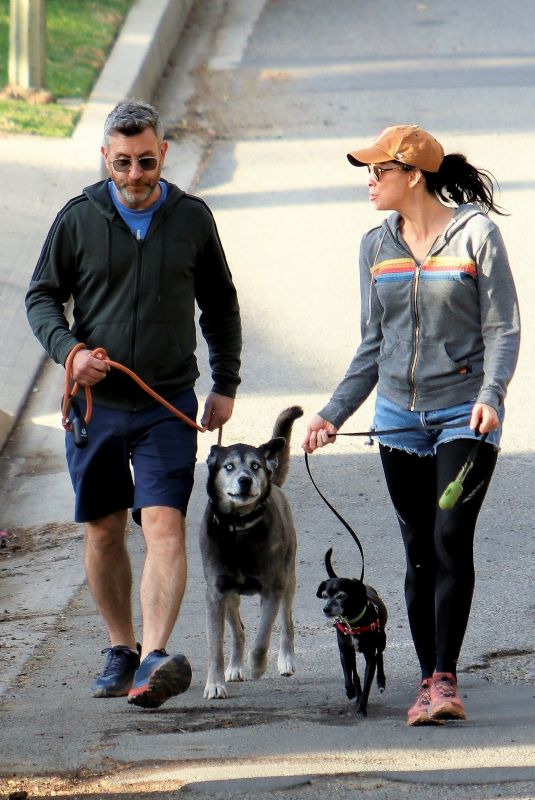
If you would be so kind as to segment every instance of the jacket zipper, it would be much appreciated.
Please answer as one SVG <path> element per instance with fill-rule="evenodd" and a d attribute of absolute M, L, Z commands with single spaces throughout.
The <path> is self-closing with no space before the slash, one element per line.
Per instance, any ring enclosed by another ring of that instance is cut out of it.
<path fill-rule="evenodd" d="M 139 293 L 140 277 L 142 262 L 142 240 L 137 237 L 136 242 L 137 257 L 136 262 L 136 269 L 134 287 L 134 295 L 132 307 L 132 319 L 131 342 L 131 361 L 133 370 L 136 371 L 136 351 L 135 346 L 137 323 L 139 300 Z M 135 399 L 132 407 L 134 411 L 137 410 Z"/>
<path fill-rule="evenodd" d="M 409 371 L 409 384 L 411 391 L 409 406 L 409 411 L 414 411 L 416 402 L 416 395 L 417 393 L 415 381 L 415 370 L 419 352 L 420 321 L 417 304 L 417 298 L 419 282 L 421 270 L 421 265 L 415 264 L 415 269 L 412 294 L 412 298 L 414 318 L 413 353 Z"/>

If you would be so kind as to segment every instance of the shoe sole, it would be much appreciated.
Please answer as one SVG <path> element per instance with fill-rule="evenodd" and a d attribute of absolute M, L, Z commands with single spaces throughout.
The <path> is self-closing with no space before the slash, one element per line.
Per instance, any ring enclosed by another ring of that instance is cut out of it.
<path fill-rule="evenodd" d="M 446 701 L 430 712 L 430 719 L 435 720 L 466 720 L 466 714 L 463 708 Z"/>
<path fill-rule="evenodd" d="M 410 726 L 437 725 L 443 724 L 442 720 L 433 718 L 426 712 L 422 711 L 421 713 L 412 717 L 407 719 L 407 725 Z"/>
<path fill-rule="evenodd" d="M 123 697 L 127 696 L 131 686 L 130 684 L 120 690 L 110 691 L 109 689 L 103 688 L 94 690 L 93 694 L 93 698 L 106 698 Z"/>
<path fill-rule="evenodd" d="M 133 671 L 130 679 L 125 682 L 121 686 L 117 686 L 113 689 L 107 686 L 93 687 L 93 698 L 105 698 L 122 697 L 127 696 L 132 686 L 134 675 Z"/>
<path fill-rule="evenodd" d="M 170 698 L 186 691 L 190 687 L 192 676 L 191 667 L 186 657 L 182 655 L 177 655 L 169 659 L 150 676 L 146 684 L 130 690 L 128 694 L 128 703 L 145 708 L 156 708 Z"/>

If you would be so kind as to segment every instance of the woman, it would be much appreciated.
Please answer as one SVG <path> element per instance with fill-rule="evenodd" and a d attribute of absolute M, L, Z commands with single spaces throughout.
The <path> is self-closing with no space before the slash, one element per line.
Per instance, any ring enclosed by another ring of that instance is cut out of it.
<path fill-rule="evenodd" d="M 414 705 L 408 711 L 408 725 L 431 724 L 447 719 L 466 719 L 465 710 L 457 692 L 456 667 L 468 620 L 474 585 L 473 546 L 475 524 L 496 463 L 504 411 L 504 398 L 517 361 L 520 325 L 516 293 L 499 228 L 486 216 L 488 211 L 501 212 L 494 202 L 491 175 L 472 166 L 461 153 L 445 155 L 441 144 L 417 125 L 398 125 L 384 129 L 370 147 L 347 154 L 353 166 L 368 168 L 369 199 L 375 209 L 395 212 L 363 237 L 360 254 L 362 341 L 346 374 L 326 406 L 309 423 L 303 447 L 308 454 L 334 440 L 337 430 L 378 385 L 374 429 L 382 430 L 435 425 L 439 428 L 377 436 L 388 489 L 400 524 L 407 559 L 405 594 L 411 632 L 421 669 L 421 682 Z M 441 510 L 437 501 L 467 460 L 471 460 L 478 434 L 488 434 L 476 449 L 475 461 L 465 480 L 462 499 L 449 509 Z"/>

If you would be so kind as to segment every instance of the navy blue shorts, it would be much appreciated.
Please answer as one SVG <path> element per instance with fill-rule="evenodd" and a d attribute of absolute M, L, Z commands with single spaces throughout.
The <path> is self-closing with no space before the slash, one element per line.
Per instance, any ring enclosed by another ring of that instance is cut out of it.
<path fill-rule="evenodd" d="M 85 448 L 77 448 L 70 433 L 66 433 L 66 450 L 67 462 L 75 494 L 75 522 L 92 521 L 131 507 L 134 520 L 140 525 L 142 507 L 165 506 L 178 508 L 185 516 L 193 485 L 197 446 L 197 431 L 176 417 L 158 402 L 142 410 L 134 411 L 120 410 L 94 405 L 91 419 L 87 427 L 88 443 Z M 195 392 L 190 389 L 168 400 L 191 419 L 195 420 L 198 406 Z M 84 412 L 84 404 L 80 399 L 80 406 Z"/>

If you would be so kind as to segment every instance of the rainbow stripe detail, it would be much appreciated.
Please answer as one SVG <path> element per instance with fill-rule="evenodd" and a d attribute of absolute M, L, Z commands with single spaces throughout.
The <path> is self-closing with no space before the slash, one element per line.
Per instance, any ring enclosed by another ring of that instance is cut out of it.
<path fill-rule="evenodd" d="M 477 270 L 475 260 L 466 257 L 444 256 L 431 256 L 422 263 L 420 271 L 420 280 L 442 281 L 461 280 L 466 277 L 477 279 Z M 410 281 L 418 267 L 413 259 L 404 257 L 396 259 L 388 259 L 377 263 L 373 269 L 373 277 L 376 283 Z"/>

